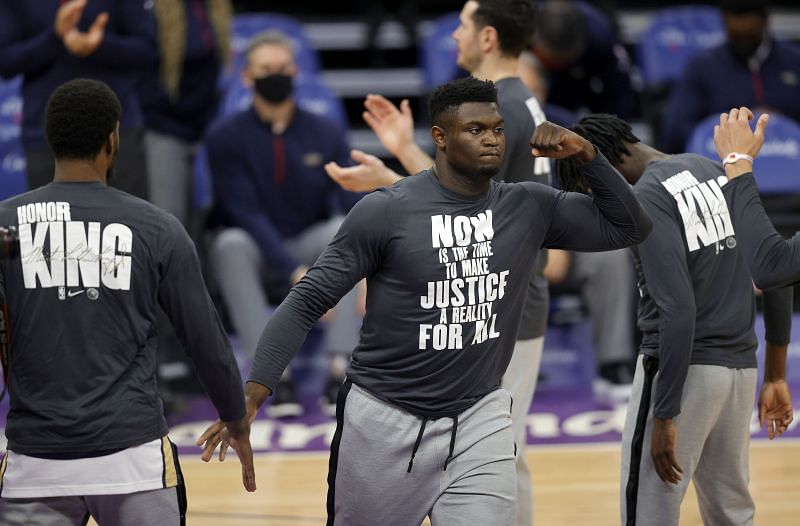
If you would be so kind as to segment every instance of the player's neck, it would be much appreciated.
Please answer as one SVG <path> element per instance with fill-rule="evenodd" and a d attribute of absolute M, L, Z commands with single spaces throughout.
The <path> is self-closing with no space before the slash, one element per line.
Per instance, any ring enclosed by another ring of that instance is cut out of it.
<path fill-rule="evenodd" d="M 473 77 L 483 80 L 490 80 L 493 82 L 510 77 L 518 77 L 518 57 L 513 57 L 505 56 L 498 54 L 490 54 L 485 56 L 478 67 L 471 73 Z"/>
<path fill-rule="evenodd" d="M 277 134 L 283 133 L 288 126 L 294 113 L 295 107 L 294 99 L 290 98 L 283 102 L 276 104 L 271 103 L 262 99 L 255 95 L 253 101 L 253 106 L 260 120 L 271 125 L 273 132 Z"/>
<path fill-rule="evenodd" d="M 448 163 L 446 158 L 437 152 L 433 167 L 434 173 L 442 187 L 457 194 L 470 197 L 480 196 L 488 191 L 491 180 L 490 178 L 479 178 L 471 177 L 455 169 Z"/>
<path fill-rule="evenodd" d="M 625 157 L 625 167 L 621 168 L 621 171 L 625 172 L 627 180 L 633 184 L 643 175 L 647 167 L 650 163 L 670 158 L 672 156 L 662 152 L 644 143 L 639 142 L 634 144 L 629 144 L 628 148 L 632 155 Z M 633 182 L 631 176 L 636 179 Z"/>
<path fill-rule="evenodd" d="M 97 160 L 93 161 L 89 160 L 57 160 L 55 164 L 55 172 L 53 181 L 58 182 L 100 182 L 106 185 L 107 179 L 106 180 L 107 169 L 101 165 Z"/>

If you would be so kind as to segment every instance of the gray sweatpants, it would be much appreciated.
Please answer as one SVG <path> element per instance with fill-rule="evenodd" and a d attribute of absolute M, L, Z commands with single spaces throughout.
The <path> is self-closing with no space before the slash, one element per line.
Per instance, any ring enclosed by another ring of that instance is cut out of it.
<path fill-rule="evenodd" d="M 676 456 L 683 473 L 681 482 L 677 485 L 665 483 L 656 474 L 650 453 L 653 399 L 659 376 L 655 371 L 656 360 L 639 355 L 623 435 L 621 465 L 621 516 L 623 525 L 659 526 L 678 525 L 681 504 L 690 480 L 694 481 L 703 524 L 717 526 L 747 526 L 753 524 L 754 504 L 749 492 L 749 460 L 750 424 L 757 382 L 757 368 L 737 369 L 708 365 L 690 365 L 681 400 L 681 413 L 674 419 L 676 427 Z"/>
<path fill-rule="evenodd" d="M 9 526 L 81 526 L 86 524 L 90 516 L 94 518 L 100 526 L 181 526 L 185 524 L 186 502 L 184 488 L 169 488 L 118 495 L 105 495 L 58 497 L 34 499 L 0 499 L 0 525 Z"/>
<path fill-rule="evenodd" d="M 502 379 L 502 387 L 511 394 L 513 401 L 511 413 L 513 434 L 516 447 L 516 457 L 517 507 L 515 525 L 520 526 L 531 526 L 533 519 L 533 510 L 531 478 L 527 460 L 526 448 L 527 442 L 527 418 L 535 390 L 543 352 L 544 336 L 535 339 L 523 340 L 518 340 L 515 345 L 511 361 Z"/>
<path fill-rule="evenodd" d="M 328 481 L 328 526 L 419 526 L 427 515 L 433 526 L 451 526 L 485 524 L 496 526 L 513 526 L 516 488 L 514 473 L 514 447 L 510 416 L 511 398 L 505 390 L 499 389 L 490 393 L 455 418 L 446 417 L 424 421 L 420 418 L 379 399 L 348 381 L 341 389 L 337 405 L 337 427 L 332 445 Z"/>
<path fill-rule="evenodd" d="M 241 340 L 243 349 L 251 358 L 254 354 L 258 341 L 271 312 L 264 287 L 264 277 L 270 269 L 264 269 L 264 262 L 259 247 L 248 233 L 238 228 L 228 228 L 218 234 L 212 244 L 209 254 L 209 260 L 219 286 L 234 329 Z M 349 355 L 358 343 L 359 315 L 357 311 L 358 294 L 356 287 L 341 299 L 335 310 L 334 317 L 326 326 L 325 339 L 325 349 L 332 353 Z M 332 239 L 343 221 L 343 217 L 339 216 L 313 226 L 294 238 L 285 241 L 285 247 L 300 263 L 311 266 Z"/>
<path fill-rule="evenodd" d="M 144 146 L 147 153 L 147 169 L 149 180 L 150 202 L 171 213 L 184 225 L 188 228 L 192 203 L 192 181 L 194 157 L 196 148 L 194 144 L 177 137 L 154 130 L 146 130 L 144 136 Z"/>
<path fill-rule="evenodd" d="M 634 304 L 636 280 L 632 257 L 628 249 L 601 252 L 576 252 L 572 254 L 575 277 L 581 282 L 582 294 L 587 305 L 592 322 L 593 338 L 596 359 L 599 366 L 620 362 L 631 362 L 635 354 L 634 338 L 635 308 Z"/>

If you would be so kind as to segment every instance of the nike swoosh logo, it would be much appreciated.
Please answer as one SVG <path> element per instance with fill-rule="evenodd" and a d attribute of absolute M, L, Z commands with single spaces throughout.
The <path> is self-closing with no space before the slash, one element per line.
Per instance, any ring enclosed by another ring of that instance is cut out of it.
<path fill-rule="evenodd" d="M 67 296 L 70 297 L 74 297 L 85 292 L 85 290 L 78 290 L 76 291 L 68 291 Z"/>

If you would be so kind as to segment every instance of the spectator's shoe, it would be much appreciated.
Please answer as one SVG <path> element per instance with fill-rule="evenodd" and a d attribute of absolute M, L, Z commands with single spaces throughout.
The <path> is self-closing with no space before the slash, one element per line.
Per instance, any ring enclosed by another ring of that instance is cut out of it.
<path fill-rule="evenodd" d="M 320 398 L 320 405 L 323 413 L 331 417 L 336 417 L 336 407 L 338 395 L 344 381 L 344 378 L 329 376 L 325 389 Z"/>
<path fill-rule="evenodd" d="M 598 400 L 605 401 L 611 403 L 627 402 L 630 397 L 632 387 L 633 373 L 629 364 L 622 362 L 608 364 L 600 367 L 598 376 L 593 383 L 593 389 L 595 396 Z"/>
<path fill-rule="evenodd" d="M 293 381 L 281 379 L 278 383 L 273 394 L 270 398 L 271 402 L 267 407 L 265 411 L 268 416 L 272 418 L 276 418 L 297 417 L 302 415 L 304 411 L 302 405 L 299 404 L 296 397 Z"/>

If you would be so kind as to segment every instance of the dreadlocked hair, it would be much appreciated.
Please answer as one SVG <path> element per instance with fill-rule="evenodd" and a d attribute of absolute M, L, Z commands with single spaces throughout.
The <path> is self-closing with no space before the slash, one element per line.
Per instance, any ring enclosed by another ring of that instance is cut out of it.
<path fill-rule="evenodd" d="M 612 165 L 617 166 L 622 162 L 623 155 L 632 155 L 626 145 L 641 142 L 633 133 L 631 126 L 626 122 L 615 115 L 607 114 L 592 114 L 581 119 L 577 124 L 569 129 L 591 142 L 599 149 Z M 557 177 L 563 190 L 588 193 L 590 188 L 573 158 L 559 159 L 556 163 Z"/>

